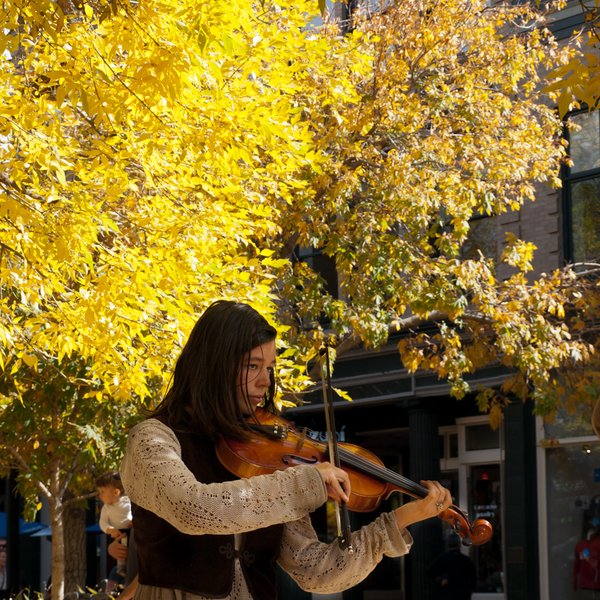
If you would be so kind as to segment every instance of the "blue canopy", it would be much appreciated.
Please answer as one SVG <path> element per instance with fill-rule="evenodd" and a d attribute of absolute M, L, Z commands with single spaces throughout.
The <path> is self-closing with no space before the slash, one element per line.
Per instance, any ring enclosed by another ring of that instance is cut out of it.
<path fill-rule="evenodd" d="M 37 522 L 33 522 L 25 521 L 22 517 L 19 520 L 19 533 L 23 535 L 30 535 L 45 527 L 45 525 Z M 7 517 L 5 512 L 0 512 L 0 538 L 7 538 Z"/>
<path fill-rule="evenodd" d="M 43 537 L 52 535 L 52 531 L 51 527 L 41 524 L 37 524 L 41 526 L 29 535 L 32 537 Z M 101 529 L 99 528 L 98 524 L 94 524 L 86 527 L 86 532 L 91 533 L 102 533 Z"/>
<path fill-rule="evenodd" d="M 51 536 L 52 532 L 52 530 L 50 526 L 43 526 L 32 533 L 31 532 L 31 537 L 38 537 Z"/>

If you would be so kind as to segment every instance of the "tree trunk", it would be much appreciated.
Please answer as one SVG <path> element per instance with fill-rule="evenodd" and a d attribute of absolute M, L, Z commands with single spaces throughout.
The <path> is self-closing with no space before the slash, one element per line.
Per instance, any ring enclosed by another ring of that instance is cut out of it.
<path fill-rule="evenodd" d="M 50 500 L 51 525 L 52 531 L 52 559 L 51 582 L 51 596 L 52 600 L 63 600 L 64 596 L 65 555 L 64 548 L 64 536 L 63 509 L 62 500 L 53 496 Z"/>
<path fill-rule="evenodd" d="M 63 600 L 64 595 L 65 558 L 64 545 L 64 510 L 62 490 L 60 474 L 61 472 L 61 466 L 60 461 L 54 457 L 50 461 L 49 503 L 52 533 L 51 544 L 52 559 L 51 580 L 51 600 Z"/>
<path fill-rule="evenodd" d="M 85 508 L 75 505 L 69 504 L 64 511 L 64 540 L 65 562 L 65 594 L 67 595 L 85 589 L 86 575 L 86 543 L 85 520 L 86 513 Z"/>

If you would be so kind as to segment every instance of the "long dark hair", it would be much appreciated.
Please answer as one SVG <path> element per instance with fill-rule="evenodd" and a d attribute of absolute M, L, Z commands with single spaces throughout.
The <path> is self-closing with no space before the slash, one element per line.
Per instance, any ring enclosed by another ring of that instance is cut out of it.
<path fill-rule="evenodd" d="M 237 398 L 236 389 L 241 382 L 241 368 L 244 357 L 254 348 L 275 339 L 277 331 L 256 310 L 246 304 L 229 301 L 216 301 L 205 311 L 195 325 L 177 361 L 170 387 L 161 403 L 150 416 L 164 420 L 170 427 L 180 430 L 192 431 L 213 438 L 219 434 L 230 437 L 243 438 L 249 429 Z M 270 386 L 265 399 L 266 408 L 272 410 L 275 387 L 275 380 L 272 374 Z"/>

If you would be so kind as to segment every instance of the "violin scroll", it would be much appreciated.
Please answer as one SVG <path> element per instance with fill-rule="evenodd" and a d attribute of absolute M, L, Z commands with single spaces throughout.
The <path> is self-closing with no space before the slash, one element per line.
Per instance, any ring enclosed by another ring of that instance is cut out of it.
<path fill-rule="evenodd" d="M 491 539 L 493 533 L 493 529 L 491 524 L 487 520 L 483 519 L 476 519 L 473 523 L 471 528 L 471 532 L 470 539 L 474 545 L 478 545 L 486 543 Z"/>
<path fill-rule="evenodd" d="M 486 519 L 476 519 L 471 526 L 468 520 L 467 515 L 456 506 L 451 506 L 439 514 L 439 518 L 449 523 L 456 533 L 461 537 L 463 545 L 468 546 L 485 544 L 490 540 L 493 534 L 493 527 Z"/>

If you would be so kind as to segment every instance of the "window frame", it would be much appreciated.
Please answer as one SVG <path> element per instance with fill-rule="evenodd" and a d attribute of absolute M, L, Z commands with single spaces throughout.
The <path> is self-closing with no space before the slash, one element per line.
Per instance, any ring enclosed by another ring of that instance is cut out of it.
<path fill-rule="evenodd" d="M 568 263 L 575 263 L 574 256 L 573 208 L 572 189 L 574 185 L 580 182 L 596 179 L 600 179 L 600 167 L 585 170 L 574 173 L 569 165 L 565 164 L 562 168 L 561 175 L 562 185 L 562 202 L 564 254 L 563 259 Z M 566 153 L 570 156 L 570 147 L 571 137 L 569 129 L 566 124 L 569 120 L 586 113 L 590 112 L 586 108 L 571 112 L 565 116 L 564 138 L 570 143 Z M 599 122 L 598 132 L 600 137 L 600 124 Z M 599 115 L 600 121 L 600 111 L 596 111 Z M 598 158 L 600 166 L 600 155 Z"/>

